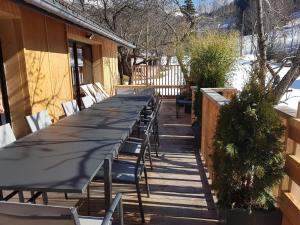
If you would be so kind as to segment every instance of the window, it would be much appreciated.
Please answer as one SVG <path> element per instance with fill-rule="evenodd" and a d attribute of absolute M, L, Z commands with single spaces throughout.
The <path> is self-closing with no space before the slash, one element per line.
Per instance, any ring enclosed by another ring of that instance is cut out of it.
<path fill-rule="evenodd" d="M 93 71 L 92 62 L 92 51 L 91 46 L 86 44 L 76 43 L 77 55 L 77 61 L 79 76 L 79 85 L 93 83 L 93 74 L 92 69 Z M 74 56 L 73 45 L 69 46 L 71 69 L 72 79 L 72 83 L 74 87 L 76 85 L 75 74 L 75 65 Z"/>
<path fill-rule="evenodd" d="M 10 113 L 9 104 L 7 90 L 5 75 L 4 64 L 2 53 L 1 42 L 0 44 L 0 125 L 3 125 L 11 122 L 11 118 Z"/>

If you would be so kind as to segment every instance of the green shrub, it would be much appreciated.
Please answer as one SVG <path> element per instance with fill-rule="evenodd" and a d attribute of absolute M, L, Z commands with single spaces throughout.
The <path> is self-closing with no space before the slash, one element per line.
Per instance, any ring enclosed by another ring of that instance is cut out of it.
<path fill-rule="evenodd" d="M 199 88 L 205 88 L 224 87 L 227 82 L 228 84 L 229 76 L 229 72 L 236 58 L 237 48 L 237 37 L 236 33 L 207 32 L 198 37 L 193 38 L 191 42 L 191 68 L 190 75 L 191 79 L 197 86 L 197 90 L 194 105 L 194 109 L 195 115 L 197 119 L 196 122 L 200 122 L 201 118 L 202 106 L 202 95 Z"/>
<path fill-rule="evenodd" d="M 214 152 L 213 156 L 214 176 L 214 188 L 217 191 L 218 203 L 221 208 L 242 208 L 250 210 L 255 209 L 273 209 L 275 203 L 272 194 L 272 188 L 279 183 L 283 175 L 284 162 L 281 139 L 284 129 L 278 115 L 273 106 L 273 101 L 266 92 L 253 78 L 240 94 L 232 99 L 229 103 L 221 108 L 214 140 Z"/>
<path fill-rule="evenodd" d="M 236 59 L 237 47 L 237 35 L 233 33 L 208 32 L 208 33 L 203 34 L 199 37 L 192 40 L 191 57 L 191 70 L 190 74 L 191 78 L 198 86 L 203 87 L 223 87 L 227 82 L 229 77 L 228 73 L 231 69 L 232 65 Z"/>

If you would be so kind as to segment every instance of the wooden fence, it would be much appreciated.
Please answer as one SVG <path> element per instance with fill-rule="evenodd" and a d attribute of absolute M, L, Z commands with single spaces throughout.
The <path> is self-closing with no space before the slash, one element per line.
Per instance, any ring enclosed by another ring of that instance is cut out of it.
<path fill-rule="evenodd" d="M 160 65 L 156 66 L 144 65 L 137 65 L 133 67 L 132 85 L 144 85 L 155 88 L 162 96 L 174 96 L 180 93 L 181 87 L 185 85 L 185 82 L 183 74 L 179 65 Z"/>
<path fill-rule="evenodd" d="M 213 140 L 217 124 L 217 120 L 221 106 L 229 102 L 230 97 L 236 93 L 236 89 L 222 89 L 220 88 L 216 89 L 212 89 L 206 88 L 201 90 L 203 95 L 202 108 L 202 120 L 201 143 L 201 152 L 208 170 L 210 178 L 213 179 L 213 166 L 211 156 L 213 152 Z"/>
<path fill-rule="evenodd" d="M 286 127 L 284 138 L 286 157 L 286 161 L 285 165 L 286 171 L 286 175 L 279 186 L 275 188 L 273 192 L 278 201 L 280 207 L 283 213 L 283 218 L 282 225 L 300 225 L 300 107 L 298 107 L 298 112 L 287 107 L 277 106 L 276 109 Z M 202 89 L 203 97 L 202 129 L 201 144 L 201 153 L 208 169 L 209 177 L 213 179 L 213 175 L 211 155 L 213 154 L 213 139 L 217 123 L 217 120 L 221 106 L 227 103 L 235 90 L 231 89 Z"/>

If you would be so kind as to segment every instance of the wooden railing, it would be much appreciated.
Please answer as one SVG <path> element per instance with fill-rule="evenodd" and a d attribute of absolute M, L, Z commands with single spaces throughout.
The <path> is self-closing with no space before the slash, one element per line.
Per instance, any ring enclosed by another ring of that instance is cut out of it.
<path fill-rule="evenodd" d="M 282 119 L 283 123 L 286 127 L 285 136 L 284 135 L 285 151 L 286 155 L 285 168 L 286 175 L 277 190 L 275 190 L 274 194 L 279 197 L 280 207 L 283 213 L 283 225 L 296 225 L 300 224 L 300 144 L 300 108 L 298 105 L 298 111 L 291 109 L 287 107 L 280 107 L 275 107 L 279 114 Z"/>
<path fill-rule="evenodd" d="M 213 166 L 211 156 L 213 152 L 213 140 L 217 124 L 217 120 L 221 106 L 229 102 L 229 98 L 235 93 L 236 93 L 236 89 L 232 89 L 216 88 L 214 89 L 206 88 L 201 90 L 203 95 L 202 108 L 202 120 L 201 143 L 201 152 L 208 170 L 210 178 L 213 179 Z"/>
<path fill-rule="evenodd" d="M 185 85 L 185 82 L 183 74 L 179 65 L 159 65 L 157 66 L 138 65 L 134 66 L 133 65 L 132 85 L 144 85 L 148 87 L 152 87 L 156 89 L 162 96 L 174 96 L 180 93 L 180 88 Z"/>
<path fill-rule="evenodd" d="M 115 85 L 114 88 L 115 92 L 117 92 L 117 89 L 134 89 L 134 90 L 151 88 L 155 89 L 156 92 L 160 94 L 160 96 L 170 98 L 175 98 L 176 95 L 180 93 L 180 92 L 182 88 L 183 90 L 184 86 L 178 85 Z"/>
<path fill-rule="evenodd" d="M 277 106 L 275 107 L 281 118 L 283 123 L 286 127 L 284 138 L 286 161 L 285 165 L 286 175 L 279 186 L 275 188 L 273 192 L 275 197 L 277 197 L 279 205 L 283 213 L 283 218 L 282 225 L 300 225 L 300 107 L 298 107 L 298 111 L 282 106 Z M 213 175 L 211 155 L 213 154 L 213 140 L 218 119 L 219 111 L 223 104 L 227 104 L 234 90 L 232 89 L 202 89 L 203 96 L 202 115 L 202 125 L 201 148 L 201 153 L 208 169 L 209 177 L 213 179 Z"/>

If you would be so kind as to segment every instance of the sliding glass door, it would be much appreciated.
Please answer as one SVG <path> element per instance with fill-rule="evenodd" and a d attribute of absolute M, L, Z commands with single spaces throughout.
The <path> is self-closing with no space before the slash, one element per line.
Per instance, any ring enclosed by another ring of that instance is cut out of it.
<path fill-rule="evenodd" d="M 5 74 L 4 64 L 2 52 L 1 41 L 0 44 L 0 125 L 6 124 L 11 122 L 11 118 L 10 114 L 9 103 L 8 98 L 6 81 Z"/>

